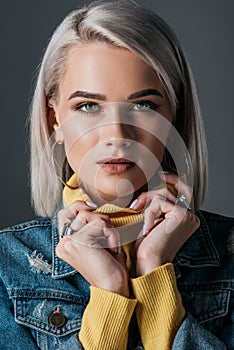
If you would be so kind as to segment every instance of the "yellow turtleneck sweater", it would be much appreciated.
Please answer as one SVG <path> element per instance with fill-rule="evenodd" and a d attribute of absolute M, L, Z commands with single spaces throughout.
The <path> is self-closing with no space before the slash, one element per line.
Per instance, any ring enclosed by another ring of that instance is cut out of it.
<path fill-rule="evenodd" d="M 154 270 L 148 274 L 137 278 L 130 278 L 131 287 L 132 287 L 133 298 L 127 298 L 115 293 L 110 292 L 90 285 L 90 300 L 83 315 L 82 322 L 82 326 L 78 336 L 81 343 L 85 350 L 125 350 L 127 346 L 129 324 L 135 309 L 139 329 L 143 346 L 145 350 L 167 350 L 171 349 L 174 337 L 184 317 L 185 313 L 182 303 L 181 297 L 177 289 L 173 264 L 168 263 Z M 112 204 L 104 204 L 93 212 L 107 214 L 115 227 L 123 227 L 130 230 L 131 226 L 143 222 L 144 214 L 140 211 L 135 211 L 129 208 L 121 208 Z M 80 188 L 73 190 L 65 186 L 63 193 L 63 198 L 64 208 L 76 200 L 90 201 L 88 195 Z M 131 255 L 133 243 L 123 240 L 127 237 L 120 237 L 123 244 L 122 251 L 125 256 L 128 269 L 133 274 L 134 262 Z M 68 183 L 70 186 L 77 186 L 78 182 L 76 174 L 73 174 Z"/>

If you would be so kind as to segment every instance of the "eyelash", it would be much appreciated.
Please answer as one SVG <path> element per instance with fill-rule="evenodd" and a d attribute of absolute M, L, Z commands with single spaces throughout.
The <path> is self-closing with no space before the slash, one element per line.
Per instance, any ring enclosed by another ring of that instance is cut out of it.
<path fill-rule="evenodd" d="M 75 106 L 73 110 L 78 111 L 87 115 L 92 115 L 96 113 L 96 112 L 100 112 L 101 108 L 99 104 L 95 102 L 84 102 Z M 148 110 L 153 111 L 157 111 L 159 107 L 160 106 L 151 101 L 147 100 L 141 100 L 143 101 L 139 101 L 130 104 L 132 109 L 138 105 L 139 106 L 143 104 L 147 104 L 149 106 L 144 110 L 140 110 L 143 111 Z M 96 107 L 94 106 L 99 107 L 98 110 L 99 111 L 92 111 L 94 112 L 86 111 L 82 110 L 83 107 L 89 107 L 87 106 Z"/>
<path fill-rule="evenodd" d="M 159 107 L 160 106 L 155 103 L 151 101 L 147 100 L 141 100 L 143 101 L 138 101 L 132 104 L 135 105 L 148 104 L 149 108 L 148 106 L 149 109 L 154 111 L 158 110 Z"/>
<path fill-rule="evenodd" d="M 76 111 L 77 111 L 81 112 L 85 114 L 94 114 L 94 112 L 83 111 L 82 108 L 84 107 L 91 106 L 89 105 L 94 106 L 100 106 L 100 105 L 94 102 L 83 102 L 85 103 L 81 103 L 75 106 L 74 109 Z"/>

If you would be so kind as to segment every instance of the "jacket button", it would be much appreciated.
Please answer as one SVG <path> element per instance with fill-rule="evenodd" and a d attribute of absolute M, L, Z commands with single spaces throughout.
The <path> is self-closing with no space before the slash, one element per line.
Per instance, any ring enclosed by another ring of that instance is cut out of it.
<path fill-rule="evenodd" d="M 64 326 L 66 322 L 66 318 L 61 311 L 61 308 L 58 306 L 55 311 L 53 311 L 49 317 L 49 321 L 51 325 L 57 328 L 60 328 Z"/>

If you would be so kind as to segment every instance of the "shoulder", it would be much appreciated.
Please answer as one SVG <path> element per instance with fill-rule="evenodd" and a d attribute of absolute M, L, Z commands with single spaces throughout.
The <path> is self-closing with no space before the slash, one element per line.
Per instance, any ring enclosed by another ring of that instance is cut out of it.
<path fill-rule="evenodd" d="M 201 225 L 207 225 L 208 228 L 210 232 L 213 236 L 216 235 L 222 234 L 224 239 L 224 236 L 234 235 L 234 217 L 227 216 L 216 213 L 211 212 L 204 210 L 199 210 L 197 214 L 199 217 L 201 221 Z"/>
<path fill-rule="evenodd" d="M 199 218 L 200 220 L 200 225 L 202 230 L 206 230 L 210 231 L 211 235 L 214 236 L 220 235 L 227 236 L 234 234 L 234 217 L 231 217 L 211 212 L 204 210 L 198 210 L 196 214 Z"/>
<path fill-rule="evenodd" d="M 207 221 L 208 222 L 214 222 L 222 224 L 220 225 L 226 224 L 233 225 L 234 223 L 234 217 L 227 216 L 220 214 L 212 212 L 210 212 L 202 209 L 197 212 L 199 213 L 204 216 L 204 217 Z"/>
<path fill-rule="evenodd" d="M 217 213 L 210 212 L 205 210 L 199 210 L 197 214 L 199 216 L 201 224 L 201 230 L 209 232 L 209 233 L 216 248 L 221 254 L 225 256 L 226 254 L 231 255 L 234 253 L 234 218 L 229 216 L 222 215 Z"/>
<path fill-rule="evenodd" d="M 234 245 L 234 220 L 233 218 L 203 210 L 197 210 L 196 213 L 200 220 L 200 226 L 194 233 L 185 243 L 177 255 L 177 263 L 182 266 L 201 268 L 210 267 L 219 267 L 221 268 L 233 263 Z"/>
<path fill-rule="evenodd" d="M 26 234 L 30 233 L 30 234 L 34 233 L 43 232 L 41 231 L 51 230 L 52 226 L 52 218 L 50 217 L 43 217 L 39 218 L 24 222 L 20 223 L 1 229 L 0 230 L 0 240 L 3 236 L 8 235 L 19 235 L 23 236 L 24 232 Z"/>
<path fill-rule="evenodd" d="M 25 246 L 30 245 L 36 242 L 41 244 L 50 237 L 51 241 L 52 227 L 53 225 L 52 218 L 48 217 L 37 218 L 29 221 L 24 222 L 11 226 L 5 228 L 0 230 L 0 251 L 2 245 L 2 249 L 6 249 L 6 247 L 12 246 L 16 248 L 23 245 Z"/>
<path fill-rule="evenodd" d="M 14 284 L 11 279 L 16 279 L 23 274 L 26 276 L 28 275 L 28 268 L 34 263 L 41 263 L 44 261 L 51 261 L 52 257 L 52 243 L 53 223 L 50 217 L 43 217 L 13 225 L 0 230 L 0 274 L 7 284 L 10 280 Z M 11 261 L 11 266 L 7 266 L 7 261 Z"/>
<path fill-rule="evenodd" d="M 43 217 L 39 218 L 24 222 L 11 226 L 5 227 L 7 228 L 0 229 L 0 235 L 7 232 L 20 232 L 28 230 L 31 230 L 35 228 L 40 228 L 47 227 L 52 225 L 52 221 L 50 217 Z"/>
<path fill-rule="evenodd" d="M 184 245 L 178 254 L 175 261 L 175 268 L 177 279 L 178 287 L 182 297 L 185 309 L 199 322 L 207 329 L 217 335 L 220 334 L 220 328 L 229 322 L 227 316 L 233 305 L 233 272 L 234 238 L 234 218 L 219 214 L 199 209 L 196 213 L 200 220 L 200 226 L 188 240 Z"/>

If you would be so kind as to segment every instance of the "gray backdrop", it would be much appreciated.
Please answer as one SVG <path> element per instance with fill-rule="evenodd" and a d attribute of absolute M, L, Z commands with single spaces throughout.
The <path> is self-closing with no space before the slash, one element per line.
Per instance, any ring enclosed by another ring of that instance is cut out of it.
<path fill-rule="evenodd" d="M 156 11 L 173 27 L 183 44 L 192 67 L 197 85 L 208 141 L 210 174 L 207 198 L 203 205 L 205 209 L 228 215 L 234 216 L 233 199 L 234 192 L 233 187 L 234 162 L 233 157 L 234 144 L 233 135 L 233 104 L 234 100 L 233 77 L 234 47 L 233 43 L 234 25 L 233 17 L 234 9 L 234 2 L 230 0 L 147 0 L 143 1 L 138 0 Z M 7 2 L 0 1 L 0 22 L 1 44 L 0 62 L 1 136 L 1 176 L 0 193 L 1 197 L 0 228 L 34 218 L 35 216 L 30 206 L 28 179 L 29 172 L 26 145 L 25 120 L 28 114 L 28 109 L 33 77 L 49 37 L 58 24 L 68 12 L 86 1 L 68 0 L 64 1 L 52 0 L 45 1 L 27 0 Z"/>

